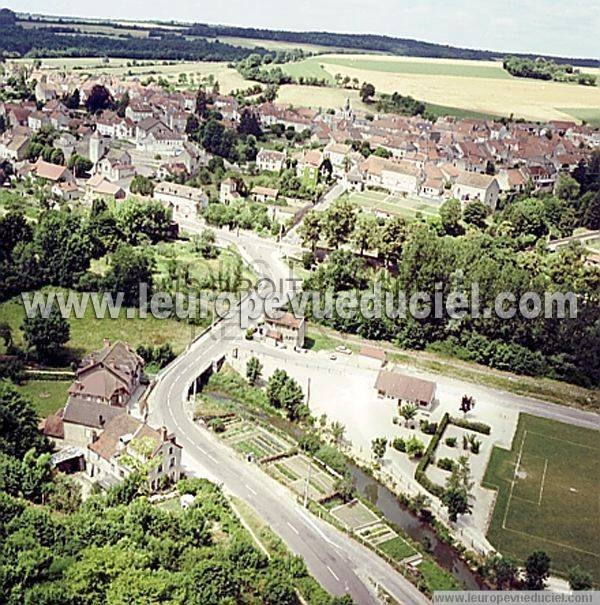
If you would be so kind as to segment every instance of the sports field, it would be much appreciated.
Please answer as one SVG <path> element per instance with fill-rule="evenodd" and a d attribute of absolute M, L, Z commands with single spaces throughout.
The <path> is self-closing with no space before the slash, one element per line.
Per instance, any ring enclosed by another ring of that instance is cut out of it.
<path fill-rule="evenodd" d="M 439 205 L 435 202 L 409 196 L 405 197 L 372 190 L 366 190 L 362 192 L 354 192 L 350 194 L 349 198 L 352 203 L 366 210 L 380 214 L 384 214 L 392 216 L 402 216 L 411 220 L 416 218 L 417 213 L 421 213 L 425 217 L 438 215 L 439 209 Z"/>
<path fill-rule="evenodd" d="M 600 487 L 600 466 L 597 459 L 600 454 L 599 432 L 521 413 L 511 451 L 494 447 L 482 485 L 499 491 L 487 537 L 500 552 L 524 560 L 533 550 L 542 549 L 551 557 L 553 571 L 562 574 L 577 564 L 592 573 L 596 582 L 600 582 L 600 504 L 598 498 Z"/>

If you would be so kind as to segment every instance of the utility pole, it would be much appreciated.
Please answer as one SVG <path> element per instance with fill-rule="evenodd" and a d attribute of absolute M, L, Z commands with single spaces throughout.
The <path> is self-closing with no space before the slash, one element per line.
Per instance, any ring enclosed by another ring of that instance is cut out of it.
<path fill-rule="evenodd" d="M 304 508 L 308 508 L 308 494 L 309 486 L 311 475 L 312 463 L 312 459 L 309 459 L 309 464 L 307 476 L 305 485 L 304 498 Z"/>
<path fill-rule="evenodd" d="M 308 377 L 307 384 L 307 391 L 306 404 L 308 405 L 310 401 L 311 389 L 311 379 L 312 378 Z"/>

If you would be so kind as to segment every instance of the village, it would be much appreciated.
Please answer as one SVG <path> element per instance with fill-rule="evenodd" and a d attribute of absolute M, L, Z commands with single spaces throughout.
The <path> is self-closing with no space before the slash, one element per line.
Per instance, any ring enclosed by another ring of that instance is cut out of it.
<path fill-rule="evenodd" d="M 11 164 L 12 179 L 33 178 L 46 183 L 57 203 L 89 203 L 98 196 L 122 201 L 129 194 L 137 176 L 152 179 L 151 195 L 172 209 L 174 221 L 198 218 L 211 202 L 228 203 L 243 196 L 271 206 L 273 215 L 288 227 L 309 200 L 312 204 L 325 187 L 338 182 L 346 192 L 383 192 L 385 200 L 402 207 L 402 199 L 422 201 L 434 208 L 453 196 L 463 204 L 478 199 L 493 212 L 501 199 L 526 191 L 552 191 L 560 174 L 573 171 L 599 142 L 599 131 L 570 122 L 534 123 L 441 118 L 432 123 L 419 116 L 375 115 L 353 110 L 349 101 L 343 109 L 335 111 L 281 106 L 274 102 L 245 106 L 235 97 L 208 91 L 205 96 L 226 130 L 238 128 L 243 115 L 253 114 L 264 132 L 286 134 L 257 147 L 254 159 L 224 166 L 237 177 L 225 179 L 211 191 L 185 184 L 210 163 L 211 154 L 191 137 L 189 119 L 196 111 L 196 91 L 165 92 L 160 86 L 106 76 L 90 78 L 32 68 L 28 75 L 36 99 L 0 103 L 0 116 L 5 127 L 0 139 L 0 159 Z M 291 167 L 306 192 L 300 198 L 278 188 L 276 177 L 271 187 L 244 183 L 244 175 L 276 175 Z M 91 114 L 83 109 L 92 90 L 120 102 L 119 110 L 99 110 Z M 52 149 L 41 154 L 37 141 L 43 132 Z M 389 204 L 373 205 L 372 210 L 385 216 Z M 10 88 L 11 75 L 8 69 L 1 86 Z M 75 93 L 78 107 L 65 107 Z M 85 158 L 83 166 L 71 158 Z"/>

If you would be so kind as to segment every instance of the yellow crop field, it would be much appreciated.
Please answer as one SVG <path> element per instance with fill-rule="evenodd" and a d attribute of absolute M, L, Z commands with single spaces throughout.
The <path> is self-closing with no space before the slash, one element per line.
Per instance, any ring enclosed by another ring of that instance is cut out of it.
<path fill-rule="evenodd" d="M 359 67 L 352 67 L 348 55 L 331 55 L 318 58 L 324 70 L 333 75 L 339 73 L 345 76 L 371 82 L 379 91 L 391 93 L 396 91 L 430 103 L 502 115 L 510 115 L 535 120 L 572 119 L 576 112 L 600 112 L 600 87 L 587 87 L 571 84 L 507 77 L 499 64 L 491 62 L 457 61 L 450 60 L 402 58 L 375 56 L 371 57 L 373 64 L 371 69 L 367 69 L 369 55 L 359 55 L 354 57 Z M 443 73 L 445 67 L 448 72 L 450 65 L 459 66 L 466 75 L 460 75 L 460 70 L 453 73 Z M 424 73 L 420 73 L 412 67 L 417 63 L 422 64 Z M 408 62 L 412 63 L 410 73 L 402 66 Z M 569 108 L 574 114 L 567 114 L 560 108 Z M 489 77 L 481 69 L 486 67 L 490 68 Z M 498 74 L 494 73 L 493 68 L 498 68 Z M 469 74 L 474 68 L 478 72 Z M 390 69 L 394 65 L 398 69 Z"/>
<path fill-rule="evenodd" d="M 362 103 L 356 90 L 348 90 L 337 88 L 320 87 L 297 85 L 284 85 L 280 87 L 277 99 L 277 104 L 310 107 L 317 109 L 333 109 L 343 107 L 349 97 L 353 109 L 361 109 L 367 111 L 373 111 L 368 106 Z"/>

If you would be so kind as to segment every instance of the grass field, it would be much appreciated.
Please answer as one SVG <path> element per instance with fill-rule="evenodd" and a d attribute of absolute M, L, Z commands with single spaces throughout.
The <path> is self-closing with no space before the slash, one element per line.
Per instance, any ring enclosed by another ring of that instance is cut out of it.
<path fill-rule="evenodd" d="M 191 337 L 191 328 L 185 323 L 170 319 L 161 320 L 154 318 L 150 313 L 146 319 L 135 318 L 129 320 L 125 315 L 126 310 L 122 309 L 120 315 L 117 319 L 96 319 L 93 308 L 91 304 L 87 308 L 85 315 L 82 319 L 70 318 L 71 337 L 66 345 L 67 351 L 72 360 L 78 360 L 85 354 L 101 348 L 103 343 L 103 338 L 108 338 L 112 341 L 120 340 L 129 342 L 134 348 L 140 345 L 158 345 L 170 342 L 176 353 L 181 352 L 189 342 Z M 9 324 L 12 330 L 15 345 L 19 347 L 23 346 L 23 337 L 20 327 L 26 314 L 20 296 L 0 304 L 0 323 L 5 322 Z M 202 329 L 196 328 L 198 332 Z"/>
<path fill-rule="evenodd" d="M 507 116 L 513 113 L 515 117 L 537 120 L 572 119 L 594 121 L 600 119 L 600 87 L 585 87 L 572 84 L 539 81 L 513 77 L 503 70 L 500 63 L 442 59 L 424 59 L 409 57 L 394 57 L 378 55 L 352 55 L 328 54 L 286 66 L 297 75 L 315 75 L 324 71 L 333 76 L 337 74 L 373 83 L 378 91 L 387 93 L 398 92 L 444 108 L 455 108 L 487 115 Z M 315 107 L 331 107 L 335 101 L 331 93 L 325 89 L 320 89 L 323 101 L 319 100 L 318 91 L 291 89 L 285 93 L 285 101 L 294 104 L 304 104 Z M 335 107 L 339 107 L 350 91 L 340 90 Z"/>
<path fill-rule="evenodd" d="M 394 216 L 402 216 L 408 219 L 414 219 L 419 212 L 424 216 L 436 216 L 439 211 L 439 205 L 432 201 L 424 200 L 418 198 L 398 196 L 376 191 L 367 190 L 362 192 L 355 192 L 351 193 L 349 198 L 352 203 L 359 207 L 373 212 L 382 213 Z"/>
<path fill-rule="evenodd" d="M 30 400 L 39 417 L 44 418 L 49 415 L 54 413 L 63 407 L 66 402 L 68 389 L 72 381 L 32 380 L 31 380 L 17 387 L 18 391 L 29 400 Z"/>
<path fill-rule="evenodd" d="M 483 482 L 483 486 L 499 490 L 487 538 L 501 553 L 523 560 L 535 549 L 545 550 L 551 558 L 553 572 L 565 574 L 570 567 L 578 564 L 593 574 L 596 583 L 600 583 L 600 532 L 598 495 L 600 487 L 600 467 L 597 462 L 600 449 L 599 432 L 529 415 L 521 414 L 511 450 L 494 448 Z"/>

